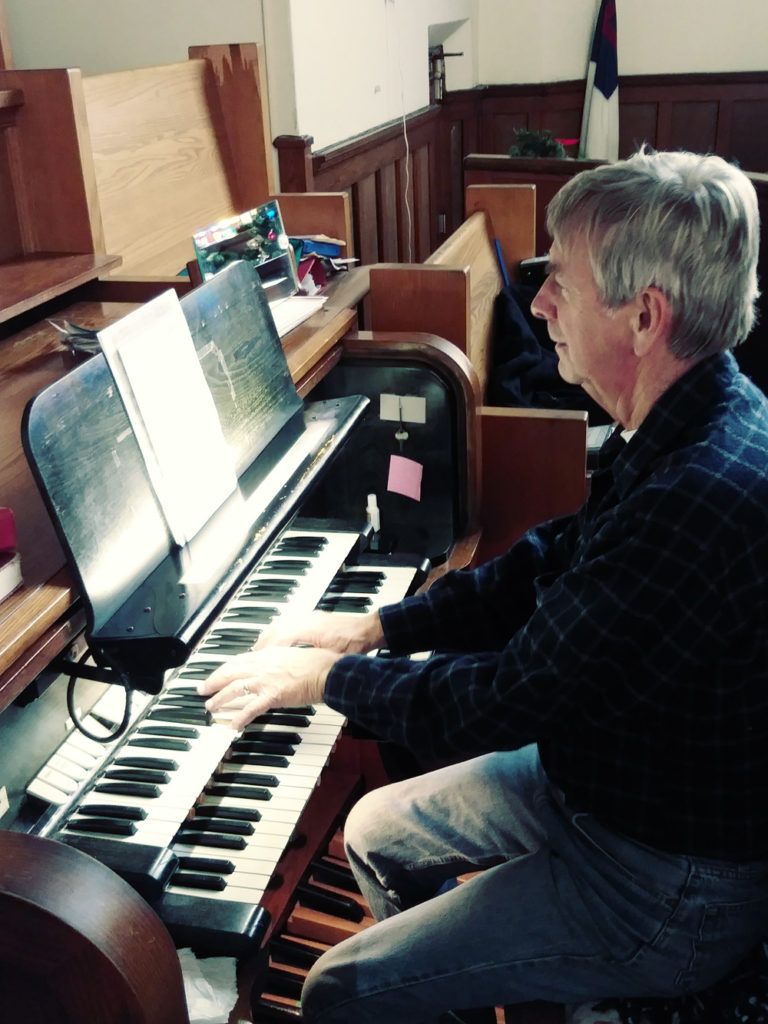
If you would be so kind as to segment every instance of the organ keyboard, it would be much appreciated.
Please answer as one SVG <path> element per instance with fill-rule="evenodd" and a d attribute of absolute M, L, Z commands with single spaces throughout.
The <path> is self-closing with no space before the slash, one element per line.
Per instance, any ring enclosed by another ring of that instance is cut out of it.
<path fill-rule="evenodd" d="M 352 530 L 330 530 L 299 522 L 282 532 L 238 588 L 182 667 L 169 671 L 161 692 L 152 698 L 140 695 L 127 733 L 109 744 L 96 765 L 99 743 L 77 733 L 70 736 L 29 784 L 27 792 L 56 805 L 33 830 L 46 837 L 54 837 L 96 856 L 135 884 L 152 900 L 172 933 L 182 938 L 184 925 L 194 911 L 205 916 L 205 900 L 217 903 L 216 947 L 239 955 L 247 951 L 265 928 L 265 919 L 252 909 L 258 905 L 340 735 L 344 718 L 324 705 L 269 712 L 236 735 L 229 727 L 225 708 L 213 721 L 196 692 L 196 684 L 230 656 L 249 650 L 264 626 L 331 604 L 362 612 L 400 598 L 424 578 L 420 566 L 367 565 L 357 552 L 362 538 Z M 107 732 L 123 712 L 109 690 L 91 711 L 84 725 Z"/>

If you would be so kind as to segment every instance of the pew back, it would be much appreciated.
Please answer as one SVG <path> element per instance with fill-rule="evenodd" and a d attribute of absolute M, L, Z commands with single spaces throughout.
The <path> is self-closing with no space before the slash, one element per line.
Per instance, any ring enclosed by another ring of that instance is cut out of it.
<path fill-rule="evenodd" d="M 371 267 L 369 313 L 373 330 L 428 331 L 450 340 L 470 357 L 485 395 L 491 358 L 494 301 L 504 281 L 495 243 L 498 239 L 506 269 L 535 254 L 535 188 L 531 185 L 478 186 L 466 189 L 466 221 L 422 264 L 383 264 Z M 474 560 L 479 563 L 503 551 L 527 529 L 544 519 L 573 512 L 584 500 L 587 488 L 586 467 L 587 412 L 482 406 L 481 413 L 481 538 Z"/>
<path fill-rule="evenodd" d="M 5 72 L 0 84 L 19 90 L 25 100 L 18 117 L 20 130 L 14 160 L 20 182 L 35 180 L 34 191 L 20 201 L 24 251 L 86 252 L 109 253 L 121 257 L 120 279 L 175 282 L 182 291 L 184 282 L 178 276 L 194 258 L 192 234 L 201 228 L 277 197 L 289 234 L 323 233 L 342 238 L 352 247 L 351 210 L 347 193 L 303 194 L 295 197 L 276 192 L 262 48 L 252 43 L 191 47 L 189 61 L 85 77 L 79 69 Z"/>
<path fill-rule="evenodd" d="M 504 283 L 497 243 L 506 267 L 513 267 L 535 252 L 535 188 L 530 185 L 480 185 L 467 189 L 465 200 L 466 218 L 457 230 L 421 264 L 380 264 L 370 269 L 370 319 L 374 330 L 403 330 L 414 329 L 432 332 L 453 342 L 469 357 L 477 373 L 484 394 L 490 369 L 494 302 Z"/>
<path fill-rule="evenodd" d="M 344 194 L 300 195 L 294 203 L 289 195 L 276 195 L 264 61 L 260 47 L 250 43 L 190 48 L 189 61 L 82 78 L 90 148 L 95 172 L 105 246 L 123 257 L 121 276 L 176 274 L 194 258 L 191 236 L 199 228 L 252 208 L 275 196 L 279 200 L 287 231 L 294 234 L 327 233 L 351 240 L 351 217 L 347 198 Z"/>

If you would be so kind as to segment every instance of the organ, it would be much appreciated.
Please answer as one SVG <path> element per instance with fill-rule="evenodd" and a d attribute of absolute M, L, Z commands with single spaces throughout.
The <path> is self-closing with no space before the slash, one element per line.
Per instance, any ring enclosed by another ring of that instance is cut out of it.
<path fill-rule="evenodd" d="M 370 742 L 346 738 L 340 717 L 325 707 L 289 709 L 256 722 L 237 738 L 225 722 L 211 721 L 195 691 L 197 682 L 225 658 L 250 646 L 262 625 L 280 615 L 299 615 L 316 606 L 360 610 L 398 598 L 453 563 L 466 561 L 473 542 L 476 382 L 462 355 L 436 338 L 347 339 L 307 402 L 300 400 L 262 294 L 247 264 L 235 264 L 180 301 L 240 476 L 237 491 L 186 546 L 174 546 L 161 519 L 132 431 L 102 354 L 90 358 L 38 393 L 26 407 L 22 429 L 27 456 L 64 550 L 95 668 L 81 664 L 84 648 L 52 664 L 99 691 L 81 712 L 88 735 L 38 723 L 39 714 L 57 698 L 61 715 L 64 678 L 54 679 L 47 691 L 39 677 L 28 689 L 41 697 L 0 717 L 5 752 L 26 777 L 15 785 L 7 828 L 87 853 L 127 881 L 148 901 L 178 946 L 250 960 L 290 914 L 294 889 L 362 782 Z M 413 517 L 413 499 L 386 493 L 387 461 L 399 425 L 379 418 L 380 392 L 424 396 L 427 422 L 410 428 L 409 455 L 424 461 L 426 518 Z M 364 506 L 371 489 L 380 494 L 384 524 L 373 552 Z M 31 746 L 28 738 L 45 733 L 47 743 Z M 102 744 L 126 720 L 126 733 Z"/>

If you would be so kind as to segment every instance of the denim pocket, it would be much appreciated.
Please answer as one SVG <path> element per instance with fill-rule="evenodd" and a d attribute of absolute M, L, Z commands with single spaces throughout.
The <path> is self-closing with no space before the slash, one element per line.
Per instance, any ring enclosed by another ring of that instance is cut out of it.
<path fill-rule="evenodd" d="M 712 900 L 698 905 L 698 928 L 690 939 L 690 957 L 686 967 L 679 972 L 678 983 L 686 990 L 695 990 L 711 983 L 714 978 L 726 975 L 763 939 L 768 929 L 768 895 L 749 899 L 728 902 Z"/>

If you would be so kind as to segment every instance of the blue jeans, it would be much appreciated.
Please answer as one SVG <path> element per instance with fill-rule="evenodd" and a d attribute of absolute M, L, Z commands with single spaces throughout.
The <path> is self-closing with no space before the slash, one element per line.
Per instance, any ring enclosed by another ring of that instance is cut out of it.
<path fill-rule="evenodd" d="M 535 745 L 516 751 L 490 754 L 374 791 L 363 798 L 351 812 L 345 829 L 348 857 L 378 924 L 330 949 L 317 963 L 306 980 L 301 1008 L 308 1024 L 438 1022 L 446 1011 L 542 999 L 573 1004 L 609 996 L 677 996 L 706 987 L 727 974 L 764 935 L 768 921 L 768 861 L 743 865 L 678 856 L 652 849 L 611 831 L 589 816 L 571 811 L 544 774 Z M 473 869 L 485 869 L 459 886 L 445 889 L 445 882 Z"/>

